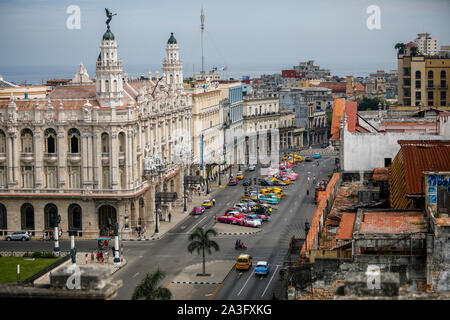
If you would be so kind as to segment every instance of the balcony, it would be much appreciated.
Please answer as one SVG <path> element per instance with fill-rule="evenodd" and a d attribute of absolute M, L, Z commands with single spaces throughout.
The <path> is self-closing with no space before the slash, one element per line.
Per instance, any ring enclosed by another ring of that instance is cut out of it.
<path fill-rule="evenodd" d="M 58 157 L 56 153 L 44 153 L 44 157 L 43 158 L 46 163 L 53 164 L 57 162 L 58 158 Z"/>
<path fill-rule="evenodd" d="M 79 153 L 68 153 L 67 158 L 67 160 L 73 164 L 79 163 L 81 160 L 81 154 Z"/>
<path fill-rule="evenodd" d="M 0 164 L 3 164 L 6 160 L 6 153 L 0 153 Z"/>
<path fill-rule="evenodd" d="M 34 153 L 24 152 L 22 152 L 21 155 L 21 161 L 24 163 L 29 164 L 33 162 L 34 160 Z"/>

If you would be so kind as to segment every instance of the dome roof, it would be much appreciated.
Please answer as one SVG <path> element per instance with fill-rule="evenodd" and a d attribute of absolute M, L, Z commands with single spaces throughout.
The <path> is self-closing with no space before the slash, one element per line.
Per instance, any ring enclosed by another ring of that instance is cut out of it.
<path fill-rule="evenodd" d="M 115 40 L 114 34 L 111 31 L 109 27 L 109 25 L 107 30 L 103 36 L 103 40 Z"/>
<path fill-rule="evenodd" d="M 177 41 L 173 35 L 173 32 L 171 32 L 171 35 L 167 43 L 170 44 L 177 44 Z"/>

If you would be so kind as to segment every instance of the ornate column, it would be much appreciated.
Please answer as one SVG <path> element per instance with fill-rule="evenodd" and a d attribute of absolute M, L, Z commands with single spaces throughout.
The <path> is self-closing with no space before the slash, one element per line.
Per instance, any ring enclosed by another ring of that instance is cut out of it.
<path fill-rule="evenodd" d="M 17 178 L 15 180 L 14 173 L 15 175 L 14 169 L 14 165 L 13 161 L 14 157 L 14 150 L 19 147 L 18 145 L 14 146 L 14 142 L 15 138 L 18 135 L 11 129 L 9 129 L 7 135 L 6 134 L 7 140 L 7 151 L 6 149 L 7 155 L 8 177 L 8 188 L 14 188 L 18 181 Z"/>
<path fill-rule="evenodd" d="M 58 164 L 58 180 L 59 188 L 62 189 L 64 188 L 66 183 L 65 179 L 67 170 L 67 150 L 66 137 L 65 132 L 63 127 L 62 126 L 57 128 L 57 142 Z"/>
<path fill-rule="evenodd" d="M 134 179 L 132 162 L 136 162 L 136 156 L 135 152 L 136 152 L 135 148 L 133 148 L 133 140 L 134 132 L 132 129 L 128 129 L 130 130 L 127 130 L 127 139 L 126 154 L 125 159 L 126 157 L 126 185 L 128 189 L 132 188 L 134 184 Z"/>
<path fill-rule="evenodd" d="M 112 189 L 118 189 L 119 187 L 118 179 L 119 175 L 119 161 L 118 156 L 119 152 L 118 143 L 118 137 L 117 132 L 112 132 L 111 135 L 111 152 L 110 163 L 111 185 Z"/>
<path fill-rule="evenodd" d="M 34 139 L 35 167 L 35 188 L 38 189 L 42 188 L 42 179 L 46 180 L 44 176 L 43 178 L 43 146 L 44 148 L 43 142 L 41 138 L 41 134 L 40 129 L 36 129 L 33 135 Z"/>
<path fill-rule="evenodd" d="M 100 173 L 102 157 L 101 142 L 100 131 L 96 129 L 94 129 L 92 137 L 92 149 L 91 160 L 93 164 L 92 165 L 92 177 L 93 189 L 98 189 L 100 184 L 101 179 L 101 175 Z"/>
<path fill-rule="evenodd" d="M 21 141 L 20 132 L 16 134 L 11 135 L 13 154 L 13 160 L 12 158 L 13 165 L 13 169 L 14 183 L 17 187 L 21 187 L 21 174 L 20 161 L 21 145 Z"/>
<path fill-rule="evenodd" d="M 83 188 L 88 188 L 89 184 L 88 167 L 88 146 L 89 132 L 85 129 L 84 128 L 81 134 L 81 150 L 82 170 L 82 184 Z"/>

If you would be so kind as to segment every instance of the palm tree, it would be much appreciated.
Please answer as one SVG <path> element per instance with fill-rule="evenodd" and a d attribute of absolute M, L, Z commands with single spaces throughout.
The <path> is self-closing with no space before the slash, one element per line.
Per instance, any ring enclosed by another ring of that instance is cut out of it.
<path fill-rule="evenodd" d="M 187 249 L 191 253 L 196 250 L 199 255 L 201 250 L 202 252 L 203 262 L 202 275 L 207 275 L 205 271 L 205 250 L 211 255 L 211 248 L 214 248 L 217 252 L 219 249 L 219 245 L 213 240 L 209 239 L 210 235 L 215 236 L 217 235 L 217 231 L 214 229 L 209 229 L 205 232 L 202 227 L 197 227 L 189 237 L 190 242 Z"/>
<path fill-rule="evenodd" d="M 410 50 L 410 55 L 413 56 L 418 56 L 418 47 L 411 47 Z"/>
<path fill-rule="evenodd" d="M 148 272 L 145 277 L 141 282 L 135 289 L 132 296 L 131 300 L 171 300 L 172 294 L 169 289 L 162 287 L 158 287 L 158 285 L 163 278 L 165 277 L 165 273 L 158 269 L 149 275 Z"/>
<path fill-rule="evenodd" d="M 403 43 L 397 43 L 394 48 L 397 50 L 398 50 L 399 55 L 400 54 L 403 54 L 405 49 L 405 44 Z"/>

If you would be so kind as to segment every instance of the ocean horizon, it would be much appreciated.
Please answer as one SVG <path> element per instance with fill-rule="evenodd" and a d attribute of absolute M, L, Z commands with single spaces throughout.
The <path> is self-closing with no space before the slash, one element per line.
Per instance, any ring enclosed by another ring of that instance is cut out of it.
<path fill-rule="evenodd" d="M 71 79 L 77 71 L 79 64 L 75 65 L 51 66 L 0 66 L 0 74 L 5 80 L 18 85 L 34 85 L 45 84 L 47 80 L 56 79 Z M 246 76 L 251 78 L 258 77 L 264 74 L 273 74 L 277 73 L 281 74 L 281 69 L 293 69 L 293 64 L 237 64 L 228 66 L 226 71 L 217 72 L 225 79 L 231 79 L 240 80 Z M 370 73 L 374 73 L 378 70 L 384 70 L 387 72 L 395 68 L 390 62 L 385 64 L 375 64 L 374 67 L 365 65 L 359 67 L 351 65 L 343 65 L 333 69 L 331 66 L 321 67 L 321 69 L 329 69 L 332 75 L 343 77 L 350 75 L 357 77 L 367 77 Z M 130 77 L 148 76 L 148 72 L 152 72 L 154 77 L 156 71 L 162 72 L 162 65 L 142 64 L 131 65 L 124 64 L 124 72 Z M 190 69 L 188 64 L 184 63 L 184 78 L 190 77 L 195 73 L 199 73 L 200 68 L 192 64 Z M 95 65 L 85 64 L 88 73 L 91 78 L 95 78 Z M 205 70 L 208 72 L 212 68 Z"/>

